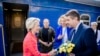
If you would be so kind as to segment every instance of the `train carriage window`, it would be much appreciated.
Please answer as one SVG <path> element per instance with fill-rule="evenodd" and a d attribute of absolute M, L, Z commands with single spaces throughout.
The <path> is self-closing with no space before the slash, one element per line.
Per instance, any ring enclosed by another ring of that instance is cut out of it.
<path fill-rule="evenodd" d="M 84 24 L 89 25 L 90 23 L 90 16 L 87 14 L 83 14 L 79 17 L 81 17 L 81 20 Z"/>
<path fill-rule="evenodd" d="M 98 24 L 97 29 L 99 29 L 100 31 L 100 16 L 98 16 L 97 21 Z"/>

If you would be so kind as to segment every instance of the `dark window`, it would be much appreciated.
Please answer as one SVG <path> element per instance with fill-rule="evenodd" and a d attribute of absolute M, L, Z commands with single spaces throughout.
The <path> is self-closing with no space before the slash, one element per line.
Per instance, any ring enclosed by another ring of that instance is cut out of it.
<path fill-rule="evenodd" d="M 84 24 L 89 25 L 89 20 L 90 18 L 88 14 L 82 14 L 81 16 L 81 20 L 82 20 Z"/>
<path fill-rule="evenodd" d="M 100 31 L 100 15 L 97 19 L 98 19 L 97 23 L 98 22 L 97 30 L 98 28 Z"/>

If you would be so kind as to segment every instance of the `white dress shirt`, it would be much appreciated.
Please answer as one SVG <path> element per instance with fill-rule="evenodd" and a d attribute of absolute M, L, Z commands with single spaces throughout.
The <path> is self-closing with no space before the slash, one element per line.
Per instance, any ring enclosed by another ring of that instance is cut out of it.
<path fill-rule="evenodd" d="M 96 31 L 98 32 L 97 37 L 97 45 L 100 40 L 100 30 Z M 100 44 L 99 43 L 99 45 L 100 45 Z"/>
<path fill-rule="evenodd" d="M 64 35 L 62 42 L 65 43 L 68 39 L 67 31 L 66 27 L 63 27 L 62 30 L 62 35 Z"/>

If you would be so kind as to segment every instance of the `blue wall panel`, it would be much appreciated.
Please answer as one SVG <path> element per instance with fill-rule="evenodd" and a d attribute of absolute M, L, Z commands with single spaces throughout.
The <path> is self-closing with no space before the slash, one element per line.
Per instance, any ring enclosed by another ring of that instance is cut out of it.
<path fill-rule="evenodd" d="M 90 6 L 90 5 L 78 4 L 78 3 L 68 2 L 63 0 L 15 0 L 14 2 L 13 0 L 1 0 L 1 2 L 3 1 L 3 2 L 10 2 L 10 3 L 22 3 L 22 4 L 29 4 L 29 6 L 51 7 L 51 8 L 62 8 L 62 9 L 68 9 L 69 10 L 69 9 L 76 9 L 81 12 L 83 11 L 83 12 L 86 12 L 87 13 L 90 14 L 90 13 L 99 13 L 100 16 L 100 7 Z M 92 17 L 92 20 L 96 20 L 97 17 L 95 16 L 95 14 L 93 15 L 94 17 L 93 17 L 90 15 Z M 29 15 L 31 12 L 29 12 Z M 34 9 L 33 9 L 34 10 Z M 47 10 L 48 10 L 48 9 Z M 31 15 L 30 15 L 31 16 Z M 96 17 L 96 18 L 95 18 Z"/>
<path fill-rule="evenodd" d="M 28 4 L 32 6 L 40 6 L 40 7 L 51 7 L 51 8 L 57 8 L 58 9 L 66 10 L 65 12 L 67 12 L 67 10 L 69 10 L 69 9 L 77 9 L 78 11 L 80 11 L 80 14 L 86 13 L 90 15 L 92 21 L 96 21 L 98 15 L 100 15 L 100 7 L 90 6 L 90 5 L 78 4 L 78 3 L 66 2 L 62 0 L 42 0 L 42 1 L 40 0 L 35 1 L 35 0 L 32 0 L 33 3 L 30 4 Z M 97 15 L 97 14 L 99 14 Z"/>
<path fill-rule="evenodd" d="M 40 9 L 39 10 L 34 12 L 30 11 L 29 16 L 30 17 L 37 17 L 41 19 L 40 25 L 43 26 L 43 20 L 44 18 L 48 18 L 50 21 L 50 26 L 54 27 L 55 30 L 57 26 L 58 17 L 59 19 L 60 15 L 64 14 L 66 11 L 67 10 L 54 8 L 46 7 L 39 7 Z M 35 7 L 34 5 L 33 7 Z M 34 10 L 34 9 L 33 8 L 33 10 Z"/>

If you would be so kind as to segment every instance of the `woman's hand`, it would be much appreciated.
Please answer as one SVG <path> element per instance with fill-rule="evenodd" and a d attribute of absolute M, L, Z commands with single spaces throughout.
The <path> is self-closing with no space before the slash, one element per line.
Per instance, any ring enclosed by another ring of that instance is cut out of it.
<path fill-rule="evenodd" d="M 60 35 L 59 34 L 58 39 L 62 39 L 64 36 L 65 35 Z"/>

